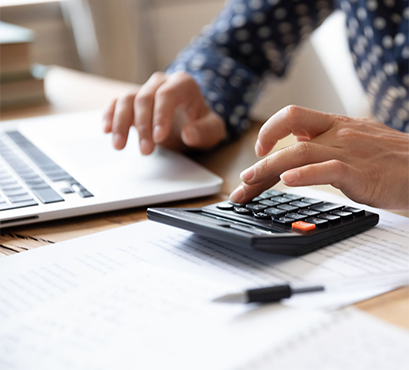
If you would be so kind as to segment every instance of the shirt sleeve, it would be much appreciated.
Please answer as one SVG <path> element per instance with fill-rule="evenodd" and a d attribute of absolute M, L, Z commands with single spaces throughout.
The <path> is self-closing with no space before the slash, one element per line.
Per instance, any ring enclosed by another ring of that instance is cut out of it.
<path fill-rule="evenodd" d="M 182 50 L 166 72 L 186 71 L 191 74 L 199 85 L 208 105 L 224 119 L 230 139 L 235 137 L 249 126 L 248 116 L 249 110 L 256 97 L 262 77 L 268 72 L 278 77 L 283 76 L 296 46 L 316 28 L 320 25 L 323 21 L 334 9 L 333 0 L 230 0 L 222 11 L 211 24 L 203 29 L 201 34 Z"/>

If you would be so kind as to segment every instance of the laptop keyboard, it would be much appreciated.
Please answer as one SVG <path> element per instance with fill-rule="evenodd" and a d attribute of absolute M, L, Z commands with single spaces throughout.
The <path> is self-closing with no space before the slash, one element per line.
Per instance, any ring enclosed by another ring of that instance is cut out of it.
<path fill-rule="evenodd" d="M 40 203 L 47 204 L 65 201 L 63 197 L 54 189 L 52 185 L 63 184 L 59 191 L 64 194 L 76 193 L 83 198 L 93 197 L 93 194 L 89 191 L 59 166 L 30 141 L 17 131 L 11 131 L 4 134 L 0 135 L 0 156 L 7 165 L 0 160 L 0 211 L 26 207 L 38 205 Z M 7 144 L 6 136 L 10 139 L 35 163 L 39 170 L 30 165 L 12 146 Z"/>

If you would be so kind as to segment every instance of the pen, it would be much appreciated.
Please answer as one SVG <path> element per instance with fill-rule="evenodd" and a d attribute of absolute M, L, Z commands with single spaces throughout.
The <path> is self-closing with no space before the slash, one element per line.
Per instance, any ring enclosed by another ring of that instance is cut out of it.
<path fill-rule="evenodd" d="M 301 282 L 290 284 L 283 284 L 246 290 L 240 292 L 227 294 L 214 299 L 213 302 L 222 303 L 266 303 L 277 302 L 283 299 L 292 297 L 293 295 L 317 292 L 336 292 L 351 291 L 357 289 L 380 288 L 387 286 L 391 286 L 391 288 L 395 288 L 409 284 L 409 271 L 405 270 L 396 273 L 392 273 L 372 275 L 366 275 L 362 277 L 349 278 L 341 280 L 338 280 L 323 284 L 317 284 Z"/>

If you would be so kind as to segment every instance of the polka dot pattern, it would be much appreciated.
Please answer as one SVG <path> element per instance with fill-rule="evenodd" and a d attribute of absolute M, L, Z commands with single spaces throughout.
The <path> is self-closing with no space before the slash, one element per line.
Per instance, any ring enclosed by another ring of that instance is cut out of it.
<path fill-rule="evenodd" d="M 193 40 L 190 45 L 181 52 L 169 68 L 168 73 L 183 70 L 191 73 L 201 88 L 209 106 L 223 118 L 231 138 L 236 136 L 249 126 L 248 113 L 257 96 L 261 80 L 269 73 L 279 77 L 284 75 L 296 47 L 318 27 L 335 8 L 340 8 L 346 15 L 346 25 L 352 57 L 358 76 L 366 90 L 369 102 L 377 119 L 398 130 L 409 132 L 409 105 L 408 98 L 409 76 L 409 0 L 230 0 L 214 22 L 203 29 L 201 35 Z"/>

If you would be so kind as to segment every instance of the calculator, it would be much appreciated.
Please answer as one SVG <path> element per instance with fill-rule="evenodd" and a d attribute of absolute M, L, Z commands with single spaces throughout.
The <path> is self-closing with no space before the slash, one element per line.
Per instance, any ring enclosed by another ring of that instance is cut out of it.
<path fill-rule="evenodd" d="M 364 231 L 376 225 L 379 220 L 379 215 L 362 209 L 329 202 L 275 190 L 267 190 L 247 204 L 239 204 L 226 201 L 199 208 L 151 208 L 147 209 L 148 219 L 187 230 L 223 243 L 265 252 L 290 255 L 302 255 L 335 242 Z"/>

